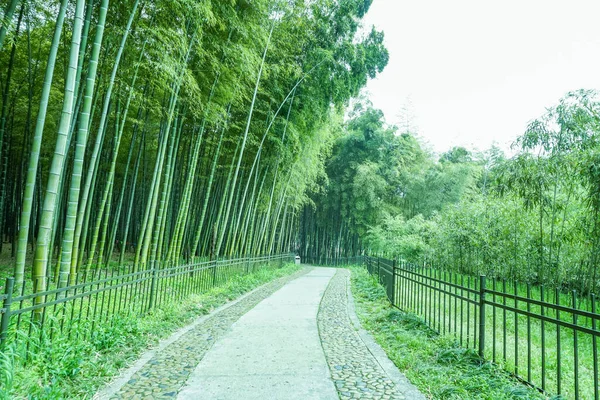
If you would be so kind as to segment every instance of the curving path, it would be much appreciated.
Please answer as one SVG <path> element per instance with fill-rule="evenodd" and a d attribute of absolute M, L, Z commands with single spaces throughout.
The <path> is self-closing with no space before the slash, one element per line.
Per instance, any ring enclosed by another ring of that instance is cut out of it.
<path fill-rule="evenodd" d="M 361 327 L 356 317 L 349 287 L 349 270 L 317 267 L 268 283 L 206 317 L 201 318 L 144 356 L 118 379 L 100 393 L 98 398 L 115 399 L 177 398 L 181 400 L 204 399 L 316 399 L 425 399 L 422 395 L 403 377 L 381 349 Z"/>

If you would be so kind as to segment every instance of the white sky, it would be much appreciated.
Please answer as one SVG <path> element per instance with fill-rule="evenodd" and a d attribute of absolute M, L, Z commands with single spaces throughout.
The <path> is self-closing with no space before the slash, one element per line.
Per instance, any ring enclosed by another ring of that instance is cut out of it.
<path fill-rule="evenodd" d="M 410 98 L 418 132 L 439 153 L 457 145 L 486 150 L 494 141 L 505 150 L 518 135 L 522 134 L 529 121 L 542 115 L 547 107 L 555 105 L 566 92 L 583 88 L 600 89 L 600 0 L 594 0 L 374 0 L 364 22 L 365 28 L 374 25 L 385 32 L 385 43 L 390 53 L 389 64 L 379 77 L 368 84 L 367 89 L 374 106 L 383 110 L 389 123 L 398 123 L 400 112 Z"/>

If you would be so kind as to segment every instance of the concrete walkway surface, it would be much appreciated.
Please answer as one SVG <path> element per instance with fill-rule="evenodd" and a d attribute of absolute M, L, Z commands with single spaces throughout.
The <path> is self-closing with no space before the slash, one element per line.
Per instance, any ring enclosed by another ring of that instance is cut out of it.
<path fill-rule="evenodd" d="M 315 268 L 309 273 L 291 282 L 262 302 L 238 320 L 227 335 L 217 342 L 200 363 L 177 398 L 183 400 L 208 399 L 222 400 L 255 399 L 312 399 L 335 400 L 338 396 L 321 346 L 316 320 L 320 301 L 335 270 L 326 268 Z"/>
<path fill-rule="evenodd" d="M 425 398 L 399 371 L 373 339 L 360 325 L 356 316 L 350 288 L 350 271 L 346 269 L 308 267 L 290 276 L 279 278 L 262 286 L 203 317 L 161 342 L 158 347 L 145 353 L 141 358 L 93 398 L 114 399 L 244 400 L 332 400 L 339 399 L 424 400 Z"/>

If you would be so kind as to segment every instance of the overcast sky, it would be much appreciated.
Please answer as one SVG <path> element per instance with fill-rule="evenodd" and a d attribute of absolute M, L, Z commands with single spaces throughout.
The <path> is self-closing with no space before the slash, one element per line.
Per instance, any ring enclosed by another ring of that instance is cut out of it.
<path fill-rule="evenodd" d="M 499 1 L 477 0 L 374 0 L 364 22 L 365 27 L 372 25 L 385 32 L 385 42 L 390 54 L 389 64 L 379 77 L 368 84 L 367 89 L 374 106 L 383 110 L 389 123 L 398 123 L 400 112 L 410 98 L 414 120 L 420 134 L 438 153 L 456 145 L 485 150 L 494 142 L 506 149 L 515 138 L 523 132 L 529 121 L 542 115 L 547 107 L 554 105 L 566 92 L 583 88 L 600 90 L 600 0 L 507 0 Z"/>

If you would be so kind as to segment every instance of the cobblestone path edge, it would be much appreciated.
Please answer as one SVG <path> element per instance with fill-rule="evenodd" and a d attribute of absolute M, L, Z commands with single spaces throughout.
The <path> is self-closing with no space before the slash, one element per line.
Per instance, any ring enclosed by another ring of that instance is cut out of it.
<path fill-rule="evenodd" d="M 262 300 L 268 297 L 289 282 L 309 272 L 313 268 L 304 268 L 296 273 L 273 280 L 264 284 L 232 301 L 221 306 L 209 314 L 198 318 L 190 324 L 178 330 L 168 338 L 162 340 L 156 348 L 148 350 L 131 366 L 125 370 L 108 385 L 94 395 L 93 399 L 126 399 L 130 400 L 150 398 L 163 399 L 175 398 L 178 392 L 182 388 L 191 372 L 217 339 L 227 331 L 233 323 Z"/>
<path fill-rule="evenodd" d="M 394 363 L 390 360 L 383 349 L 368 332 L 362 326 L 356 312 L 356 307 L 351 288 L 350 273 L 347 279 L 347 297 L 348 313 L 352 324 L 363 342 L 367 347 L 370 352 L 388 376 L 394 383 L 397 389 L 408 399 L 421 400 L 427 399 L 398 369 Z"/>
<path fill-rule="evenodd" d="M 402 400 L 406 399 L 415 400 L 425 400 L 424 396 L 400 373 L 384 352 L 367 332 L 361 326 L 355 312 L 355 308 L 350 289 L 350 271 L 345 269 L 339 269 L 330 282 L 322 299 L 318 315 L 318 326 L 322 345 L 332 377 L 340 399 L 361 399 Z"/>

